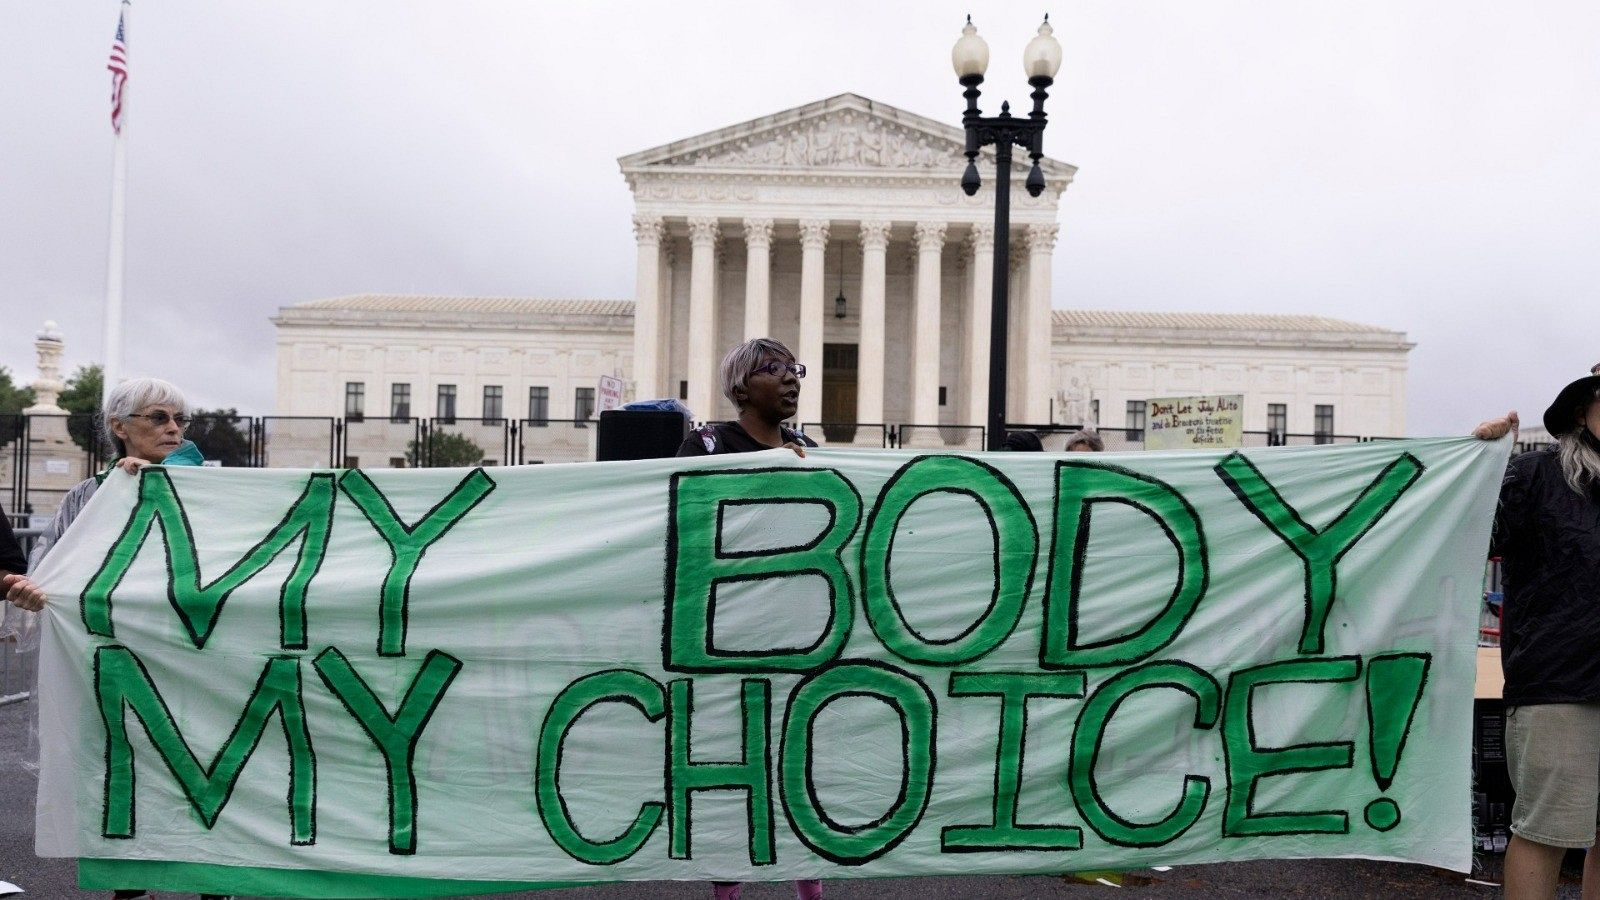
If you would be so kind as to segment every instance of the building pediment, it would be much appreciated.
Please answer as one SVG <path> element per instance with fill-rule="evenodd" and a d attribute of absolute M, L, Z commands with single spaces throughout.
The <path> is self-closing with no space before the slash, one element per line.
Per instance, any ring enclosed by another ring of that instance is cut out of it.
<path fill-rule="evenodd" d="M 647 172 L 761 172 L 803 173 L 957 174 L 966 166 L 964 133 L 961 129 L 853 94 L 842 95 L 627 156 L 618 161 L 624 173 L 630 176 Z M 1040 160 L 1048 175 L 1069 182 L 1076 167 L 1048 158 Z M 1025 171 L 1026 158 L 1017 167 Z"/>

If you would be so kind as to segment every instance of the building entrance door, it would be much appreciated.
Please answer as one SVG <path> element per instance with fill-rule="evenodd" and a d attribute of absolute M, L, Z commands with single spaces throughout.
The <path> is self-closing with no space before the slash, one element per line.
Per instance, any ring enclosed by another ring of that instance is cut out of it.
<path fill-rule="evenodd" d="M 856 433 L 855 419 L 857 407 L 858 367 L 858 344 L 829 343 L 824 345 L 822 376 L 823 380 L 822 407 L 823 430 L 826 440 L 831 443 L 848 443 L 853 441 Z"/>

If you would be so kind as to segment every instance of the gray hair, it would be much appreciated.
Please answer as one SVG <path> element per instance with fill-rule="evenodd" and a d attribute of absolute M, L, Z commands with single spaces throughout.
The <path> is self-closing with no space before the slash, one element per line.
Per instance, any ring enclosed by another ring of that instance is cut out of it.
<path fill-rule="evenodd" d="M 739 409 L 743 408 L 736 396 L 736 390 L 744 388 L 750 375 L 767 357 L 777 357 L 790 362 L 796 361 L 793 353 L 783 343 L 771 338 L 756 338 L 734 346 L 724 357 L 720 366 L 720 379 L 723 395 Z"/>
<path fill-rule="evenodd" d="M 178 412 L 187 412 L 187 402 L 182 392 L 174 385 L 162 379 L 147 377 L 127 379 L 115 386 L 106 399 L 102 408 L 99 427 L 104 442 L 118 454 L 123 455 L 126 449 L 111 429 L 111 421 L 125 421 L 141 409 L 154 405 L 174 406 Z"/>
<path fill-rule="evenodd" d="M 1064 448 L 1069 450 L 1075 444 L 1082 443 L 1087 444 L 1095 452 L 1102 452 L 1106 449 L 1104 441 L 1094 429 L 1082 429 L 1071 434 L 1067 437 Z"/>
<path fill-rule="evenodd" d="M 1564 479 L 1573 490 L 1581 495 L 1586 495 L 1586 490 L 1589 486 L 1600 482 L 1600 454 L 1582 438 L 1586 428 L 1581 424 L 1557 437 L 1558 455 Z M 1600 400 L 1600 389 L 1596 389 L 1590 400 L 1591 404 Z"/>

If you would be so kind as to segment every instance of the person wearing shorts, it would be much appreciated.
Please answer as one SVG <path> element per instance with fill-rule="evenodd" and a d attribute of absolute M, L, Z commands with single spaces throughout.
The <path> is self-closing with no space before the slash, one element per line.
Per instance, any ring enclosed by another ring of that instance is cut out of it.
<path fill-rule="evenodd" d="M 1584 867 L 1583 900 L 1600 900 L 1600 796 L 1600 374 L 1592 374 L 1565 386 L 1543 416 L 1554 445 L 1517 456 L 1508 466 L 1497 508 L 1492 552 L 1504 560 L 1505 596 L 1501 646 L 1505 683 L 1507 761 L 1515 797 L 1505 868 L 1505 896 L 1510 900 L 1555 898 L 1562 859 L 1569 849 L 1590 848 Z M 1514 413 L 1479 425 L 1474 436 L 1492 440 L 1516 431 L 1517 417 Z"/>

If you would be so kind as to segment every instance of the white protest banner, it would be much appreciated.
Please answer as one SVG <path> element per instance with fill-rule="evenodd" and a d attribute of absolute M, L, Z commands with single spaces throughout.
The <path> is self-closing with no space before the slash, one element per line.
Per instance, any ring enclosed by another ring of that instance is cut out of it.
<path fill-rule="evenodd" d="M 1236 448 L 1243 445 L 1243 395 L 1207 395 L 1203 396 L 1152 399 L 1147 402 L 1148 419 L 1145 436 L 1145 449 L 1152 450 Z"/>
<path fill-rule="evenodd" d="M 1365 856 L 1465 869 L 1469 861 L 1469 730 L 1481 569 L 1508 442 L 1442 439 L 1218 453 L 969 456 L 829 450 L 507 469 L 368 471 L 146 469 L 138 479 L 114 471 L 38 573 L 51 598 L 43 651 L 38 853 L 78 858 L 84 885 L 303 896 L 431 896 L 571 882 L 1053 872 L 1280 857 Z"/>

